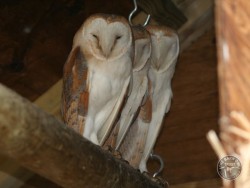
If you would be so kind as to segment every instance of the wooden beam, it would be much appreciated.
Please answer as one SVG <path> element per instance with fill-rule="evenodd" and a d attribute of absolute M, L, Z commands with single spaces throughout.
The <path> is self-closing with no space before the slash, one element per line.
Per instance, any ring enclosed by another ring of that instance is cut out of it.
<path fill-rule="evenodd" d="M 218 67 L 219 81 L 220 101 L 221 117 L 229 117 L 230 111 L 236 111 L 243 112 L 250 120 L 250 52 L 250 47 L 249 43 L 250 37 L 249 35 L 250 31 L 249 18 L 250 20 L 250 1 L 240 0 L 230 0 L 226 1 L 217 1 L 216 8 L 216 18 L 217 38 L 218 60 L 219 62 Z M 226 126 L 230 124 L 230 121 L 221 121 L 221 124 Z"/>
<path fill-rule="evenodd" d="M 62 120 L 61 113 L 61 108 L 60 110 L 61 102 L 62 84 L 62 80 L 61 78 L 58 82 L 51 87 L 42 95 L 38 98 L 37 99 L 34 103 L 35 104 L 40 107 L 40 108 L 46 112 L 55 116 L 58 120 Z"/>
<path fill-rule="evenodd" d="M 214 0 L 207 0 L 203 1 L 197 0 L 189 0 L 183 1 L 181 4 L 178 0 L 174 0 L 178 3 L 179 2 L 180 4 L 176 4 L 184 13 L 187 16 L 188 20 L 178 31 L 180 42 L 181 51 L 185 50 L 187 48 L 207 31 L 213 27 L 214 23 Z"/>
<path fill-rule="evenodd" d="M 171 0 L 137 0 L 138 5 L 146 12 L 152 16 L 157 22 L 163 25 L 165 25 L 170 27 L 176 29 L 180 28 L 187 20 L 187 18 L 185 16 L 176 6 Z"/>
<path fill-rule="evenodd" d="M 61 186 L 68 188 L 93 187 L 160 187 L 151 181 L 134 169 L 125 163 L 113 158 L 109 153 L 103 151 L 100 147 L 93 144 L 85 139 L 80 135 L 57 120 L 52 116 L 44 112 L 30 102 L 2 85 L 0 85 L 0 96 L 1 100 L 0 111 L 0 151 L 4 154 L 16 160 L 22 165 L 35 172 L 47 178 Z"/>
<path fill-rule="evenodd" d="M 33 173 L 21 166 L 12 159 L 8 158 L 0 154 L 0 187 L 10 188 L 18 188 L 22 186 L 28 180 L 34 176 L 35 174 Z M 50 88 L 33 103 L 38 106 L 43 110 L 48 113 L 54 116 L 59 120 L 61 120 L 61 113 L 60 109 L 61 99 L 60 95 L 62 91 L 62 79 L 55 84 Z"/>
<path fill-rule="evenodd" d="M 6 156 L 0 155 L 0 187 L 3 188 L 19 188 L 23 186 L 25 181 L 31 178 L 34 174 L 31 172 L 27 170 L 22 167 L 16 162 L 15 161 L 8 158 Z M 11 173 L 11 177 L 10 175 Z"/>

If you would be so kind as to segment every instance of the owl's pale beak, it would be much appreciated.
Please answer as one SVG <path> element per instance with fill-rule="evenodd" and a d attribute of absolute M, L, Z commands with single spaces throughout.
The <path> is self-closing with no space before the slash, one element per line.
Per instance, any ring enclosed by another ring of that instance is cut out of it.
<path fill-rule="evenodd" d="M 110 53 L 110 49 L 106 48 L 103 48 L 102 51 L 103 51 L 103 55 L 107 58 L 109 57 Z"/>
<path fill-rule="evenodd" d="M 103 53 L 103 54 L 107 59 L 110 55 L 112 50 L 113 44 L 114 43 L 106 38 L 102 41 L 101 49 Z"/>

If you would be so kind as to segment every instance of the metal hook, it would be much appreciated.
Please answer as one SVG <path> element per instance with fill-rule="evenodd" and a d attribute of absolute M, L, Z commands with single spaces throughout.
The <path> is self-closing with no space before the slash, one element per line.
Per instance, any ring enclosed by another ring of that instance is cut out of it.
<path fill-rule="evenodd" d="M 136 0 L 133 0 L 134 4 L 134 8 L 131 13 L 130 13 L 128 18 L 130 25 L 133 25 L 132 20 L 131 20 L 133 15 L 137 10 L 138 6 L 137 8 L 137 4 Z M 150 19 L 151 15 L 149 14 L 147 17 L 146 21 L 144 22 L 143 27 L 145 27 L 148 23 Z"/>
<path fill-rule="evenodd" d="M 158 171 L 153 174 L 153 177 L 159 176 L 158 175 L 163 171 L 164 167 L 164 163 L 162 158 L 158 155 L 151 153 L 150 156 L 151 159 L 154 160 L 158 160 L 160 164 L 160 167 Z"/>

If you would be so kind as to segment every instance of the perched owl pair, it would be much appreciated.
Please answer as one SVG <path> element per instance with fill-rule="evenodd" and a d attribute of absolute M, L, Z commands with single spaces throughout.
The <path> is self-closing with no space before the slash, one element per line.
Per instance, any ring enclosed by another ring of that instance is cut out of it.
<path fill-rule="evenodd" d="M 165 113 L 169 110 L 172 96 L 171 83 L 179 50 L 179 45 L 178 36 L 170 28 L 159 26 L 148 26 L 146 29 L 141 26 L 130 26 L 127 20 L 121 16 L 100 14 L 96 14 L 88 18 L 75 35 L 72 49 L 64 66 L 63 78 L 62 111 L 63 118 L 66 124 L 92 142 L 101 146 L 108 145 L 121 152 L 123 158 L 129 162 L 133 167 L 138 168 L 142 171 L 147 171 L 146 163 L 158 136 Z"/>

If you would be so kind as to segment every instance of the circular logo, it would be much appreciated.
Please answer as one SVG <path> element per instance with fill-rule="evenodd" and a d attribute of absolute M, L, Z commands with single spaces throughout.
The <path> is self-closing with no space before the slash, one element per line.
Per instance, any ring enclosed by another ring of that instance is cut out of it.
<path fill-rule="evenodd" d="M 239 159 L 233 156 L 226 156 L 219 160 L 219 161 L 217 165 L 217 170 L 219 175 L 223 178 L 229 180 L 233 180 L 237 178 L 240 175 L 242 167 L 240 162 Z"/>

